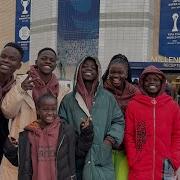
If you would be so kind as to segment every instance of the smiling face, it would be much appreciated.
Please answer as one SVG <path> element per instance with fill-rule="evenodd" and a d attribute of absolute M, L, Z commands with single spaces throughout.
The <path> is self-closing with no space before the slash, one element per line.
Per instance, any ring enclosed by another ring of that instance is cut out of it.
<path fill-rule="evenodd" d="M 109 73 L 109 78 L 111 82 L 114 87 L 120 87 L 124 82 L 127 78 L 128 74 L 128 68 L 126 64 L 116 63 L 111 65 L 110 64 Z"/>
<path fill-rule="evenodd" d="M 7 75 L 7 76 L 11 76 L 15 71 L 21 67 L 21 55 L 19 51 L 16 48 L 8 46 L 6 47 L 2 50 L 2 51 L 0 55 L 0 74 Z"/>
<path fill-rule="evenodd" d="M 44 127 L 50 124 L 56 119 L 57 115 L 57 102 L 56 98 L 51 97 L 45 98 L 41 99 L 41 100 L 38 105 L 37 110 L 37 112 L 39 116 L 41 125 Z"/>
<path fill-rule="evenodd" d="M 162 86 L 162 83 L 160 79 L 157 75 L 153 74 L 148 74 L 144 77 L 143 84 L 143 88 L 148 95 L 152 97 L 156 97 L 160 91 Z"/>
<path fill-rule="evenodd" d="M 52 73 L 56 66 L 56 55 L 50 50 L 46 50 L 42 51 L 39 55 L 37 59 L 36 64 L 40 73 L 44 75 L 50 75 Z"/>
<path fill-rule="evenodd" d="M 83 62 L 81 70 L 82 76 L 83 81 L 87 81 L 92 82 L 96 79 L 97 79 L 98 73 L 98 68 L 94 60 L 88 59 Z"/>

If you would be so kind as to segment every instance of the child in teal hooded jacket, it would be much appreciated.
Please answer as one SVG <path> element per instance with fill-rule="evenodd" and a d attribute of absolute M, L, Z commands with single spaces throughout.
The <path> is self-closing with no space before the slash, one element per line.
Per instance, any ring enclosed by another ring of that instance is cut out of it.
<path fill-rule="evenodd" d="M 94 134 L 94 138 L 90 149 L 85 159 L 76 162 L 76 169 L 78 180 L 115 180 L 115 175 L 113 166 L 112 161 L 112 147 L 121 144 L 123 138 L 124 130 L 124 119 L 123 114 L 116 101 L 113 95 L 104 89 L 100 84 L 99 76 L 101 78 L 100 69 L 100 65 L 97 59 L 92 57 L 86 57 L 81 61 L 77 67 L 75 75 L 74 86 L 74 90 L 70 93 L 65 96 L 60 106 L 59 113 L 60 117 L 64 119 L 69 123 L 73 125 L 78 134 L 80 134 L 79 126 L 82 120 L 88 118 L 92 119 Z"/>

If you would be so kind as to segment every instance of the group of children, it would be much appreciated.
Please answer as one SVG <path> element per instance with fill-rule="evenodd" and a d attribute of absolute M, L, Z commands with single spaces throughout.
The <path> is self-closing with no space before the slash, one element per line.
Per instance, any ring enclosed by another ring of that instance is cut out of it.
<path fill-rule="evenodd" d="M 164 74 L 154 66 L 150 66 L 145 69 L 140 77 L 138 88 L 131 84 L 131 70 L 127 58 L 120 54 L 113 56 L 103 76 L 101 74 L 101 67 L 98 59 L 89 56 L 84 58 L 78 63 L 74 77 L 74 86 L 72 91 L 68 93 L 68 89 L 60 86 L 56 76 L 52 73 L 56 66 L 56 52 L 50 48 L 45 48 L 39 51 L 35 65 L 30 67 L 30 70 L 24 75 L 12 83 L 1 97 L 1 109 L 0 133 L 5 137 L 0 139 L 1 143 L 0 152 L 5 155 L 1 163 L 0 179 L 5 180 L 79 180 L 159 180 L 171 178 L 180 178 L 179 172 L 180 162 L 180 109 L 173 99 L 164 92 L 166 79 Z M 0 57 L 0 81 L 1 88 L 12 79 L 14 71 L 20 67 L 20 61 L 23 55 L 17 45 L 11 43 L 2 50 Z M 11 76 L 2 84 L 1 75 L 8 74 L 12 57 L 15 57 L 17 66 L 11 71 Z M 7 123 L 7 119 L 11 119 L 10 128 L 8 133 Z M 1 124 L 5 122 L 4 129 Z"/>

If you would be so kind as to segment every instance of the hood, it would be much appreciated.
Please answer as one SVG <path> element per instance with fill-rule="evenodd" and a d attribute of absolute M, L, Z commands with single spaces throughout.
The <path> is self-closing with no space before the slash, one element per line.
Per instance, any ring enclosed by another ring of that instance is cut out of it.
<path fill-rule="evenodd" d="M 125 86 L 122 92 L 121 90 L 120 90 L 112 85 L 110 80 L 108 78 L 104 83 L 104 88 L 111 92 L 113 94 L 117 101 L 119 106 L 120 106 L 122 111 L 125 112 L 126 107 L 129 102 L 136 94 L 140 93 L 138 88 L 131 84 L 127 81 L 125 81 Z"/>
<path fill-rule="evenodd" d="M 101 77 L 102 72 L 100 63 L 98 59 L 94 57 L 89 56 L 85 56 L 85 57 L 81 59 L 81 60 L 77 65 L 74 77 L 74 81 L 73 88 L 74 90 L 76 88 L 78 73 L 79 71 L 81 66 L 85 60 L 89 57 L 94 59 L 98 67 L 98 80 L 100 83 Z"/>
<path fill-rule="evenodd" d="M 54 121 L 53 123 L 52 123 L 48 126 L 43 129 L 40 127 L 40 125 L 39 120 L 33 122 L 28 125 L 24 128 L 26 131 L 29 131 L 39 136 L 44 132 L 46 134 L 50 134 L 48 135 L 54 134 L 54 129 L 61 124 L 61 122 L 58 116 Z"/>
<path fill-rule="evenodd" d="M 162 82 L 161 89 L 158 95 L 162 94 L 165 90 L 166 81 L 166 77 L 165 77 L 164 73 L 154 66 L 150 65 L 152 66 L 147 66 L 149 67 L 145 68 L 141 75 L 139 79 L 139 88 L 141 92 L 145 95 L 146 95 L 148 94 L 144 91 L 143 87 L 144 79 L 147 74 L 155 74 L 160 78 Z"/>
<path fill-rule="evenodd" d="M 76 92 L 80 94 L 84 101 L 89 111 L 90 111 L 93 105 L 93 100 L 96 93 L 99 87 L 101 74 L 101 69 L 99 61 L 95 58 L 88 56 L 84 58 L 83 58 L 78 65 L 76 70 L 74 84 L 74 90 L 75 94 Z M 98 76 L 92 83 L 91 91 L 89 92 L 86 88 L 85 84 L 82 77 L 82 73 L 81 68 L 82 70 L 82 65 L 87 58 L 93 59 L 95 62 L 98 68 Z"/>
<path fill-rule="evenodd" d="M 32 65 L 29 70 L 28 73 L 32 79 L 34 84 L 34 88 L 32 90 L 32 95 L 35 102 L 36 102 L 41 95 L 45 94 L 50 92 L 50 93 L 56 97 L 58 97 L 59 93 L 59 83 L 55 74 L 52 73 L 51 78 L 48 82 L 49 83 L 45 83 L 41 78 L 38 72 L 38 70 L 36 66 L 37 65 Z"/>

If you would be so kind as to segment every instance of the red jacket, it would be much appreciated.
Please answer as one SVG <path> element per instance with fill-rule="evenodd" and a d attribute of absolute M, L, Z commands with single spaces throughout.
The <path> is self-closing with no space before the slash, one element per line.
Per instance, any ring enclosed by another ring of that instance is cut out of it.
<path fill-rule="evenodd" d="M 162 93 L 155 98 L 150 97 L 142 93 L 143 94 L 136 95 L 133 99 L 128 105 L 126 113 L 125 143 L 127 154 L 128 161 L 129 165 L 129 180 L 162 180 L 163 168 L 163 163 L 165 159 L 169 159 L 174 166 L 175 170 L 180 166 L 180 109 L 178 105 L 172 100 L 172 98 L 164 93 Z"/>
<path fill-rule="evenodd" d="M 176 169 L 180 166 L 180 110 L 178 105 L 176 105 L 169 95 L 163 94 L 154 99 L 150 97 L 141 94 L 136 96 L 129 104 L 126 114 L 126 122 L 125 139 L 127 154 L 128 161 L 130 169 L 129 175 L 129 179 L 135 180 L 162 180 L 163 160 L 167 158 L 171 160 Z"/>

